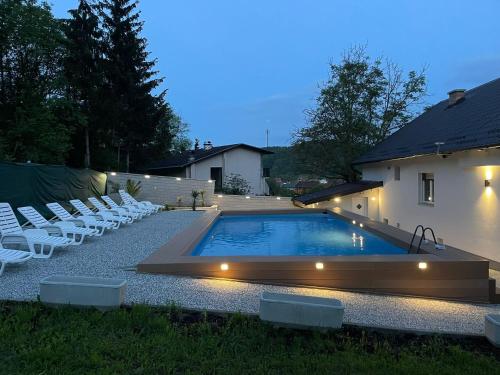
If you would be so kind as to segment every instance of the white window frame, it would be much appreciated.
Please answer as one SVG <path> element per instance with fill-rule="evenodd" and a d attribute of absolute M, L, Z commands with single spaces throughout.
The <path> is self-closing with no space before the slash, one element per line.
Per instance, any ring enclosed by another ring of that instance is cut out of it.
<path fill-rule="evenodd" d="M 431 206 L 434 206 L 435 202 L 435 180 L 434 173 L 428 172 L 419 173 L 418 179 L 419 183 L 419 204 Z M 426 188 L 426 185 L 427 181 L 430 187 Z M 431 178 L 424 178 L 426 177 L 433 177 Z"/>

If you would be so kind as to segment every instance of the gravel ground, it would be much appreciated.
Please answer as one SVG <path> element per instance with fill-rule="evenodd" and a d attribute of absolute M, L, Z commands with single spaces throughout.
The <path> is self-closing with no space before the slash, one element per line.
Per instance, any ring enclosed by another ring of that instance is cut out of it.
<path fill-rule="evenodd" d="M 309 288 L 281 287 L 217 280 L 184 278 L 165 275 L 136 274 L 132 269 L 135 265 L 162 245 L 177 232 L 190 223 L 203 212 L 181 211 L 170 211 L 153 216 L 100 237 L 86 240 L 83 245 L 70 247 L 65 250 L 56 251 L 51 259 L 45 260 L 36 259 L 19 266 L 8 266 L 0 280 L 0 300 L 35 300 L 39 292 L 39 281 L 46 276 L 59 274 L 125 278 L 128 282 L 126 303 L 143 303 L 155 305 L 174 303 L 184 307 L 207 310 L 253 313 L 258 313 L 259 297 L 263 290 L 339 298 L 345 305 L 345 321 L 351 324 L 409 330 L 471 334 L 483 334 L 485 313 L 500 313 L 500 305 L 489 305 L 458 303 L 418 298 L 384 296 Z"/>

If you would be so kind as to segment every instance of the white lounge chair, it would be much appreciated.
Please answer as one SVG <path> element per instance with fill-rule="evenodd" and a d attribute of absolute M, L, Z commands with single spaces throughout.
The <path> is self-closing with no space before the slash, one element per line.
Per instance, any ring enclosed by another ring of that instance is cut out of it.
<path fill-rule="evenodd" d="M 18 210 L 36 229 L 49 229 L 53 227 L 56 227 L 60 229 L 64 236 L 72 240 L 72 245 L 77 245 L 81 244 L 86 236 L 93 236 L 97 235 L 99 231 L 95 229 L 86 228 L 82 226 L 77 226 L 75 223 L 67 221 L 62 221 L 51 223 L 47 220 L 32 207 L 30 205 L 25 207 L 19 207 Z"/>
<path fill-rule="evenodd" d="M 27 246 L 34 258 L 50 258 L 55 248 L 63 248 L 71 244 L 71 240 L 62 236 L 63 234 L 59 228 L 51 228 L 49 232 L 55 235 L 50 235 L 48 230 L 42 229 L 29 229 L 23 230 L 18 221 L 11 207 L 8 203 L 0 203 L 0 230 L 1 238 L 0 242 L 4 245 L 11 244 Z"/>
<path fill-rule="evenodd" d="M 6 249 L 2 247 L 0 242 L 0 276 L 2 275 L 5 268 L 7 264 L 18 264 L 23 263 L 27 261 L 33 257 L 33 255 L 31 252 L 16 250 Z"/>
<path fill-rule="evenodd" d="M 128 211 L 127 209 L 123 207 L 119 207 L 114 209 L 111 209 L 107 207 L 100 201 L 95 197 L 89 197 L 88 199 L 91 204 L 99 211 L 97 212 L 109 212 L 115 215 L 123 217 L 127 219 L 126 223 L 131 223 L 135 220 L 139 218 L 139 214 Z"/>
<path fill-rule="evenodd" d="M 87 228 L 94 229 L 98 230 L 97 236 L 101 236 L 104 232 L 105 229 L 111 229 L 113 226 L 113 224 L 98 219 L 94 216 L 81 216 L 75 217 L 72 215 L 58 203 L 49 203 L 45 205 L 62 221 L 67 221 L 72 222 L 78 225 L 82 225 Z"/>
<path fill-rule="evenodd" d="M 98 220 L 102 220 L 109 223 L 113 224 L 113 229 L 118 229 L 122 223 L 126 222 L 127 220 L 125 217 L 117 216 L 109 212 L 97 212 L 99 213 L 94 212 L 79 199 L 74 199 L 69 201 L 72 206 L 82 215 L 87 216 L 95 216 Z"/>
<path fill-rule="evenodd" d="M 119 193 L 122 200 L 127 204 L 134 204 L 144 208 L 148 210 L 152 213 L 157 213 L 162 207 L 163 206 L 154 204 L 149 201 L 138 201 L 134 198 L 128 193 L 123 190 L 119 190 Z"/>
<path fill-rule="evenodd" d="M 108 196 L 104 195 L 100 198 L 105 202 L 106 202 L 111 209 L 121 209 L 119 208 L 125 209 L 130 212 L 138 215 L 138 218 L 141 219 L 146 215 L 150 214 L 147 210 L 138 208 L 134 205 L 127 205 L 125 204 L 120 206 Z"/>

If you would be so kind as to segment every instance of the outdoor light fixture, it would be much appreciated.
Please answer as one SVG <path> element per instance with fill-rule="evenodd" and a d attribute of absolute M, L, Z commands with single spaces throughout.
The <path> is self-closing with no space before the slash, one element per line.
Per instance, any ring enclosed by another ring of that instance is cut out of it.
<path fill-rule="evenodd" d="M 209 183 L 213 183 L 213 180 L 208 180 Z"/>
<path fill-rule="evenodd" d="M 322 262 L 318 262 L 315 264 L 315 268 L 318 270 L 323 270 L 324 268 L 324 264 Z"/>
<path fill-rule="evenodd" d="M 111 172 L 112 177 L 113 176 L 116 176 L 116 172 Z"/>
<path fill-rule="evenodd" d="M 223 263 L 220 265 L 220 269 L 223 271 L 227 271 L 229 269 L 229 265 L 227 263 Z"/>
<path fill-rule="evenodd" d="M 371 200 L 374 201 L 377 199 L 374 197 L 372 197 Z"/>
<path fill-rule="evenodd" d="M 489 179 L 485 179 L 487 180 L 484 180 L 484 186 L 486 187 L 490 187 L 491 183 Z"/>
<path fill-rule="evenodd" d="M 422 270 L 428 269 L 427 268 L 427 263 L 425 262 L 419 262 L 418 264 L 418 268 Z"/>
<path fill-rule="evenodd" d="M 177 181 L 181 181 L 181 178 L 177 177 L 176 179 Z"/>
<path fill-rule="evenodd" d="M 280 200 L 282 198 L 280 197 L 276 197 L 277 200 Z"/>
<path fill-rule="evenodd" d="M 247 196 L 244 198 L 249 199 L 250 199 L 250 196 Z"/>
<path fill-rule="evenodd" d="M 219 195 L 216 197 L 221 198 L 224 196 L 219 194 Z"/>
<path fill-rule="evenodd" d="M 361 223 L 359 225 L 362 229 L 364 225 Z"/>
<path fill-rule="evenodd" d="M 338 203 L 342 200 L 338 197 L 335 197 L 334 200 L 334 202 Z"/>
<path fill-rule="evenodd" d="M 356 223 L 356 221 L 354 220 L 352 220 L 352 224 L 355 225 Z"/>
<path fill-rule="evenodd" d="M 149 175 L 144 175 L 145 178 L 148 179 L 152 176 Z"/>

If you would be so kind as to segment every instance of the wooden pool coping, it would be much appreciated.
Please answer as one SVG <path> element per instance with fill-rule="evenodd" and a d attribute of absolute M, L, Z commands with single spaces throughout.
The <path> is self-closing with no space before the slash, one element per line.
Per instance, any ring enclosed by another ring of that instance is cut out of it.
<path fill-rule="evenodd" d="M 138 264 L 137 272 L 165 274 L 184 276 L 231 279 L 264 284 L 318 287 L 403 295 L 481 302 L 493 301 L 495 292 L 495 281 L 489 279 L 488 261 L 456 248 L 448 247 L 444 250 L 436 250 L 430 243 L 422 246 L 424 253 L 414 254 L 341 256 L 192 256 L 192 252 L 220 215 L 293 214 L 319 212 L 328 213 L 346 221 L 354 220 L 364 225 L 363 229 L 372 232 L 401 247 L 408 249 L 412 234 L 340 209 L 292 209 L 277 209 L 279 210 L 228 211 L 208 211 L 155 252 Z M 317 263 L 321 263 L 322 268 L 318 269 Z M 426 268 L 422 269 L 421 263 L 425 263 Z"/>

